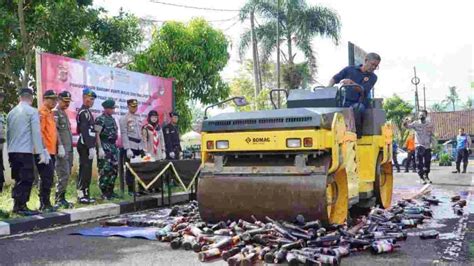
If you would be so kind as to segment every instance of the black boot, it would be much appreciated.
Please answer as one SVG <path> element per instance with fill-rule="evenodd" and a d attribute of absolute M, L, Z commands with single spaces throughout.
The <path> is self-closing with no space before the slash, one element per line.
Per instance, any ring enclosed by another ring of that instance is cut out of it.
<path fill-rule="evenodd" d="M 96 200 L 90 196 L 89 189 L 86 189 L 86 196 L 90 204 L 92 204 L 96 202 Z"/>
<path fill-rule="evenodd" d="M 432 184 L 432 182 L 429 177 L 429 174 L 427 173 L 425 173 L 425 181 L 428 183 Z"/>
<path fill-rule="evenodd" d="M 82 197 L 78 197 L 78 203 L 85 204 L 91 204 L 95 203 L 95 199 L 91 199 L 89 195 L 87 188 L 86 190 L 81 191 Z"/>
<path fill-rule="evenodd" d="M 54 212 L 58 209 L 56 207 L 52 206 L 51 201 L 50 203 L 49 197 L 46 196 L 42 196 L 40 199 L 40 211 L 48 213 L 49 212 Z"/>
<path fill-rule="evenodd" d="M 24 205 L 17 202 L 15 202 L 13 210 L 13 214 L 14 213 L 18 215 L 25 216 L 31 216 L 40 214 L 41 212 L 33 210 L 31 210 L 27 208 L 26 204 L 24 204 Z"/>
<path fill-rule="evenodd" d="M 112 199 L 119 198 L 120 198 L 120 195 L 116 194 L 114 191 L 114 187 L 113 185 L 108 188 L 110 196 Z"/>
<path fill-rule="evenodd" d="M 104 200 L 110 200 L 112 199 L 109 191 L 107 188 L 101 188 L 101 192 L 102 192 L 101 198 Z"/>
<path fill-rule="evenodd" d="M 67 209 L 69 208 L 73 208 L 73 204 L 67 201 L 65 197 L 65 192 L 56 196 L 55 202 L 57 206 L 61 208 L 65 208 Z"/>

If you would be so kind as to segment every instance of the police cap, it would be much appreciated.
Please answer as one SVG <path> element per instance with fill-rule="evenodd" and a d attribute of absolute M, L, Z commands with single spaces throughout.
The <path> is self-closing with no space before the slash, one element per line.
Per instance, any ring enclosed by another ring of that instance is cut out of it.
<path fill-rule="evenodd" d="M 59 99 L 63 101 L 68 102 L 72 101 L 72 96 L 70 92 L 66 91 L 63 91 L 58 94 Z"/>
<path fill-rule="evenodd" d="M 57 99 L 57 94 L 52 90 L 48 90 L 44 92 L 43 97 L 45 99 Z"/>
<path fill-rule="evenodd" d="M 127 100 L 127 105 L 131 107 L 135 107 L 138 106 L 138 102 L 137 99 L 131 99 Z"/>

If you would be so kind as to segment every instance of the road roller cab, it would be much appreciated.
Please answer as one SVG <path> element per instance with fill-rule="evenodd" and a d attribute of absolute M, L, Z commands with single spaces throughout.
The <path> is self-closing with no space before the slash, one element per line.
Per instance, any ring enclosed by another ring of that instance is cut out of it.
<path fill-rule="evenodd" d="M 250 219 L 252 215 L 260 219 L 268 216 L 276 219 L 293 220 L 299 213 L 309 220 L 319 219 L 326 223 L 344 223 L 350 206 L 369 207 L 379 204 L 382 208 L 390 206 L 393 182 L 391 160 L 392 127 L 385 122 L 385 116 L 379 100 L 372 101 L 372 107 L 367 109 L 364 117 L 363 138 L 356 139 L 353 109 L 342 107 L 348 91 L 338 88 L 323 88 L 312 91 L 306 90 L 291 90 L 287 99 L 287 108 L 261 111 L 224 113 L 203 121 L 202 130 L 202 157 L 203 165 L 199 179 L 197 195 L 202 219 L 211 222 L 225 220 Z"/>

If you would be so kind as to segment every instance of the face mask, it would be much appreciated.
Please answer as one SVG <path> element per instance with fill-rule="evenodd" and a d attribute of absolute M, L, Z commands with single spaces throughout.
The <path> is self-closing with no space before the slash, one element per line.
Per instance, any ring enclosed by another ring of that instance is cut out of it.
<path fill-rule="evenodd" d="M 422 122 L 425 122 L 426 121 L 426 117 L 422 114 L 421 115 L 420 113 L 419 118 Z"/>

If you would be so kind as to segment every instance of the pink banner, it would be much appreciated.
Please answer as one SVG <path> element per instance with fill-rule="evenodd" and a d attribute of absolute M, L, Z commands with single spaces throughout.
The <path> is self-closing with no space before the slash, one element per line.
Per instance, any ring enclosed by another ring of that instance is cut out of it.
<path fill-rule="evenodd" d="M 137 113 L 141 116 L 144 122 L 150 110 L 156 110 L 159 114 L 161 123 L 168 122 L 168 113 L 172 111 L 173 105 L 172 78 L 163 78 L 116 68 L 94 64 L 84 61 L 46 53 L 41 53 L 37 61 L 39 73 L 38 77 L 39 99 L 41 102 L 41 95 L 47 90 L 53 90 L 59 93 L 65 90 L 69 91 L 72 95 L 72 101 L 68 113 L 73 132 L 76 136 L 76 116 L 77 112 L 82 105 L 82 90 L 86 87 L 90 88 L 97 94 L 97 98 L 91 110 L 95 117 L 101 114 L 103 109 L 101 105 L 104 100 L 111 98 L 115 100 L 117 107 L 115 117 L 118 125 L 118 118 L 128 112 L 126 101 L 133 98 L 138 100 L 139 104 Z"/>

